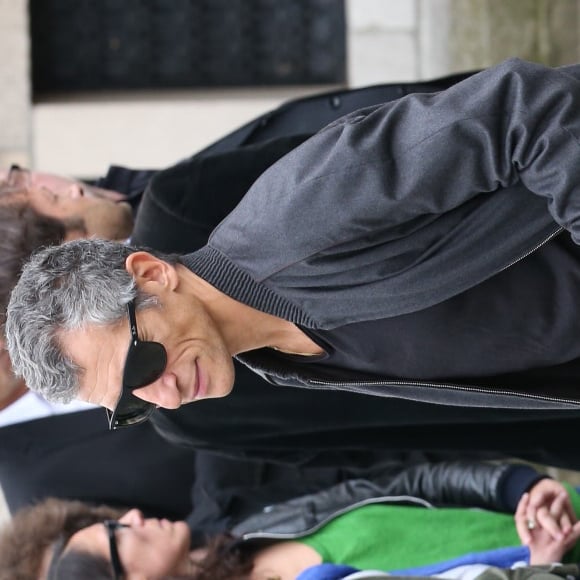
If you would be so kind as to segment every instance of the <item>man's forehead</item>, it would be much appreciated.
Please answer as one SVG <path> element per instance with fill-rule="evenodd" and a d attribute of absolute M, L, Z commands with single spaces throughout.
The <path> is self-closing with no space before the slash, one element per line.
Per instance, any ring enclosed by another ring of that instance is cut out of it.
<path fill-rule="evenodd" d="M 79 395 L 82 400 L 110 407 L 117 401 L 120 384 L 120 379 L 111 384 L 111 380 L 116 374 L 119 361 L 116 360 L 123 349 L 118 348 L 123 337 L 116 338 L 115 331 L 119 324 L 115 323 L 104 325 L 93 323 L 88 323 L 82 327 L 73 329 L 61 329 L 58 333 L 58 339 L 64 354 L 77 368 L 79 384 Z"/>
<path fill-rule="evenodd" d="M 86 329 L 82 328 L 68 329 L 58 328 L 54 335 L 56 341 L 64 356 L 73 364 L 78 368 L 79 377 L 82 383 L 82 377 L 85 372 L 85 366 L 79 354 L 86 353 L 88 348 L 90 348 L 90 343 L 86 343 Z"/>

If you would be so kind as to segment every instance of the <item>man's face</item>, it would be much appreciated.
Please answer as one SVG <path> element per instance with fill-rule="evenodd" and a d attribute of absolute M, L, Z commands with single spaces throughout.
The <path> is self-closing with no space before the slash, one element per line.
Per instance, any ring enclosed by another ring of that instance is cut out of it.
<path fill-rule="evenodd" d="M 131 206 L 122 201 L 125 197 L 117 192 L 94 187 L 72 179 L 45 173 L 22 171 L 22 175 L 17 178 L 17 183 L 22 189 L 22 194 L 36 211 L 42 214 L 68 222 L 81 222 L 84 226 L 83 230 L 75 228 L 70 230 L 67 239 L 78 237 L 97 237 L 115 240 L 123 240 L 130 236 L 133 225 Z M 8 178 L 6 173 L 0 175 L 0 180 Z"/>
<path fill-rule="evenodd" d="M 160 306 L 137 310 L 136 317 L 139 339 L 162 343 L 167 352 L 167 364 L 164 372 L 154 383 L 132 391 L 135 396 L 163 408 L 174 409 L 191 402 L 207 398 L 224 397 L 230 393 L 234 383 L 234 370 L 232 357 L 216 325 L 203 306 L 194 296 L 177 293 L 165 293 L 160 299 Z M 79 329 L 61 332 L 59 339 L 64 352 L 83 370 L 80 377 L 80 392 L 78 398 L 114 410 L 120 395 L 125 361 L 130 342 L 130 332 L 128 318 L 116 324 L 104 326 L 89 324 Z"/>

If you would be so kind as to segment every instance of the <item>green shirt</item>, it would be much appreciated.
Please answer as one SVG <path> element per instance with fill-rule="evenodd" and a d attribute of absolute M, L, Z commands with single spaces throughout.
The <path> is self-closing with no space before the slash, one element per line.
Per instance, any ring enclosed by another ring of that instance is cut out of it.
<path fill-rule="evenodd" d="M 474 552 L 521 545 L 515 527 L 512 515 L 478 509 L 460 508 L 448 508 L 428 509 L 409 506 L 398 506 L 383 504 L 374 504 L 356 509 L 337 518 L 313 534 L 299 540 L 315 549 L 326 563 L 346 564 L 363 569 L 391 570 L 430 564 Z M 580 506 L 580 496 L 569 487 L 572 502 L 578 514 Z M 566 561 L 580 561 L 580 551 L 577 546 L 567 557 Z"/>

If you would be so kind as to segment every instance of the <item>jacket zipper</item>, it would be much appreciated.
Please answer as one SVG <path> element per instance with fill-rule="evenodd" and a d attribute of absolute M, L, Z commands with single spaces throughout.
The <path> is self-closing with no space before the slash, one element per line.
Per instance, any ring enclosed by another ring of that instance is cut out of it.
<path fill-rule="evenodd" d="M 539 249 L 556 236 L 564 230 L 564 227 L 560 226 L 559 227 L 531 249 L 527 251 L 523 254 L 502 268 L 496 273 L 502 272 L 507 269 L 524 259 Z"/>
<path fill-rule="evenodd" d="M 339 381 L 307 380 L 309 386 L 314 388 L 329 389 L 340 387 L 345 387 L 343 390 L 368 395 L 381 396 L 369 391 L 363 387 L 388 386 L 409 386 L 435 388 L 446 390 L 451 390 L 484 394 L 489 395 L 503 395 L 542 401 L 563 403 L 578 406 L 580 406 L 580 400 L 537 395 L 504 389 L 498 390 L 488 390 L 482 387 L 467 385 L 455 385 L 443 383 L 434 383 L 415 381 Z"/>
<path fill-rule="evenodd" d="M 416 504 L 422 507 L 430 509 L 438 509 L 434 505 L 427 501 L 417 497 L 411 496 L 381 496 L 361 500 L 355 503 L 335 511 L 330 515 L 311 527 L 303 531 L 288 533 L 266 532 L 259 531 L 242 534 L 241 539 L 245 541 L 255 539 L 293 539 L 309 535 L 319 530 L 333 520 L 355 509 L 369 505 L 380 503 L 400 503 L 404 502 Z"/>
<path fill-rule="evenodd" d="M 323 388 L 332 388 L 338 386 L 346 387 L 351 386 L 356 388 L 347 390 L 365 394 L 375 394 L 369 393 L 363 388 L 358 388 L 366 385 L 373 386 L 412 386 L 436 388 L 440 388 L 446 390 L 453 390 L 478 393 L 490 395 L 497 394 L 550 402 L 556 402 L 569 404 L 580 406 L 580 401 L 572 399 L 568 399 L 557 397 L 534 395 L 507 390 L 495 390 L 491 391 L 480 387 L 468 385 L 453 385 L 442 383 L 430 383 L 415 381 L 342 381 L 337 382 L 317 380 L 308 381 L 311 386 L 317 386 Z M 564 230 L 563 226 L 559 226 L 541 241 L 498 271 L 497 273 L 501 272 L 511 267 L 535 252 Z"/>

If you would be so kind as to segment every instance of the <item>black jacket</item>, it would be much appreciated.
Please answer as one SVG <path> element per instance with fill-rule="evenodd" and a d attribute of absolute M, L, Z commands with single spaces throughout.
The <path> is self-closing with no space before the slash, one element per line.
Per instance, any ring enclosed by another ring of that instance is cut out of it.
<path fill-rule="evenodd" d="M 158 435 L 150 424 L 116 432 L 108 432 L 103 409 L 96 409 L 36 419 L 0 428 L 0 481 L 10 512 L 48 497 L 82 500 L 93 503 L 104 503 L 121 507 L 138 507 L 151 516 L 184 519 L 191 511 L 191 488 L 195 476 L 194 451 L 173 446 Z"/>
<path fill-rule="evenodd" d="M 395 102 L 357 111 L 328 126 L 262 174 L 234 211 L 215 229 L 205 247 L 181 259 L 188 268 L 227 295 L 254 308 L 308 328 L 327 329 L 411 313 L 436 305 L 479 284 L 518 262 L 566 228 L 576 242 L 580 242 L 580 172 L 578 139 L 580 135 L 580 66 L 557 70 L 513 59 L 471 77 L 437 95 L 412 95 Z M 431 377 L 421 381 L 386 375 L 367 376 L 356 372 L 321 372 L 317 366 L 282 361 L 270 348 L 240 354 L 238 358 L 274 384 L 347 391 L 450 405 L 531 409 L 580 409 L 580 391 L 574 378 L 558 389 L 551 384 L 507 388 L 502 384 L 448 384 Z"/>
<path fill-rule="evenodd" d="M 217 437 L 209 435 L 210 445 L 188 441 L 183 449 L 164 443 L 149 425 L 113 433 L 108 433 L 102 409 L 29 421 L 0 429 L 0 479 L 9 506 L 12 511 L 48 496 L 141 507 L 148 514 L 175 519 L 187 517 L 193 504 L 193 525 L 198 529 L 225 529 L 229 517 L 251 513 L 266 501 L 271 502 L 331 485 L 355 474 L 342 468 L 343 463 L 373 465 L 378 459 L 373 453 L 363 453 L 364 460 L 348 461 L 340 451 L 330 463 L 334 467 L 304 470 L 291 466 L 271 465 L 262 461 L 241 461 L 194 451 L 199 448 L 223 449 Z M 111 166 L 106 175 L 95 182 L 99 186 L 125 193 L 138 215 L 132 241 L 163 251 L 188 252 L 204 245 L 211 231 L 235 206 L 256 178 L 269 166 L 330 121 L 357 108 L 395 98 L 412 91 L 428 91 L 446 87 L 465 75 L 425 83 L 391 84 L 350 91 L 342 90 L 291 102 L 263 115 L 174 167 L 161 171 Z M 404 464 L 426 459 L 424 454 L 406 453 L 381 454 L 381 460 L 395 470 Z M 168 439 L 182 444 L 173 426 Z M 211 417 L 204 417 L 200 422 L 213 429 Z M 264 383 L 252 376 L 251 383 Z M 192 489 L 195 474 L 196 487 Z"/>
<path fill-rule="evenodd" d="M 335 465 L 367 465 L 375 463 L 380 457 L 419 449 L 428 452 L 487 453 L 491 456 L 515 456 L 571 468 L 580 468 L 580 460 L 573 443 L 580 423 L 580 412 L 497 409 L 483 413 L 480 409 L 437 406 L 400 399 L 384 399 L 337 391 L 326 392 L 286 387 L 274 388 L 242 365 L 236 363 L 236 387 L 226 399 L 202 401 L 174 411 L 159 411 L 153 419 L 164 435 L 179 444 L 204 449 L 217 449 L 230 455 L 302 464 Z M 292 146 L 321 125 L 296 125 L 296 119 L 310 119 L 304 108 L 312 102 L 308 99 L 290 103 L 235 132 L 226 141 L 159 174 L 145 193 L 137 220 L 133 242 L 166 251 L 183 253 L 205 243 L 205 236 L 244 194 L 246 185 L 259 177 L 260 172 Z M 397 86 L 390 85 L 358 91 L 343 93 L 340 102 L 357 108 L 420 90 L 444 89 L 448 84 L 410 84 Z M 333 111 L 333 95 L 315 100 L 316 110 Z M 336 109 L 336 116 L 350 112 L 348 107 Z M 295 127 L 303 134 L 295 135 Z"/>
<path fill-rule="evenodd" d="M 233 528 L 232 533 L 245 540 L 256 539 L 290 539 L 312 533 L 338 516 L 357 508 L 373 503 L 390 503 L 416 505 L 422 507 L 474 507 L 510 513 L 514 513 L 522 494 L 533 486 L 542 477 L 532 468 L 524 465 L 508 464 L 494 465 L 482 463 L 440 463 L 416 465 L 388 478 L 378 478 L 373 481 L 362 479 L 350 480 L 314 494 L 305 495 L 279 504 L 267 506 L 260 512 L 244 520 Z"/>

